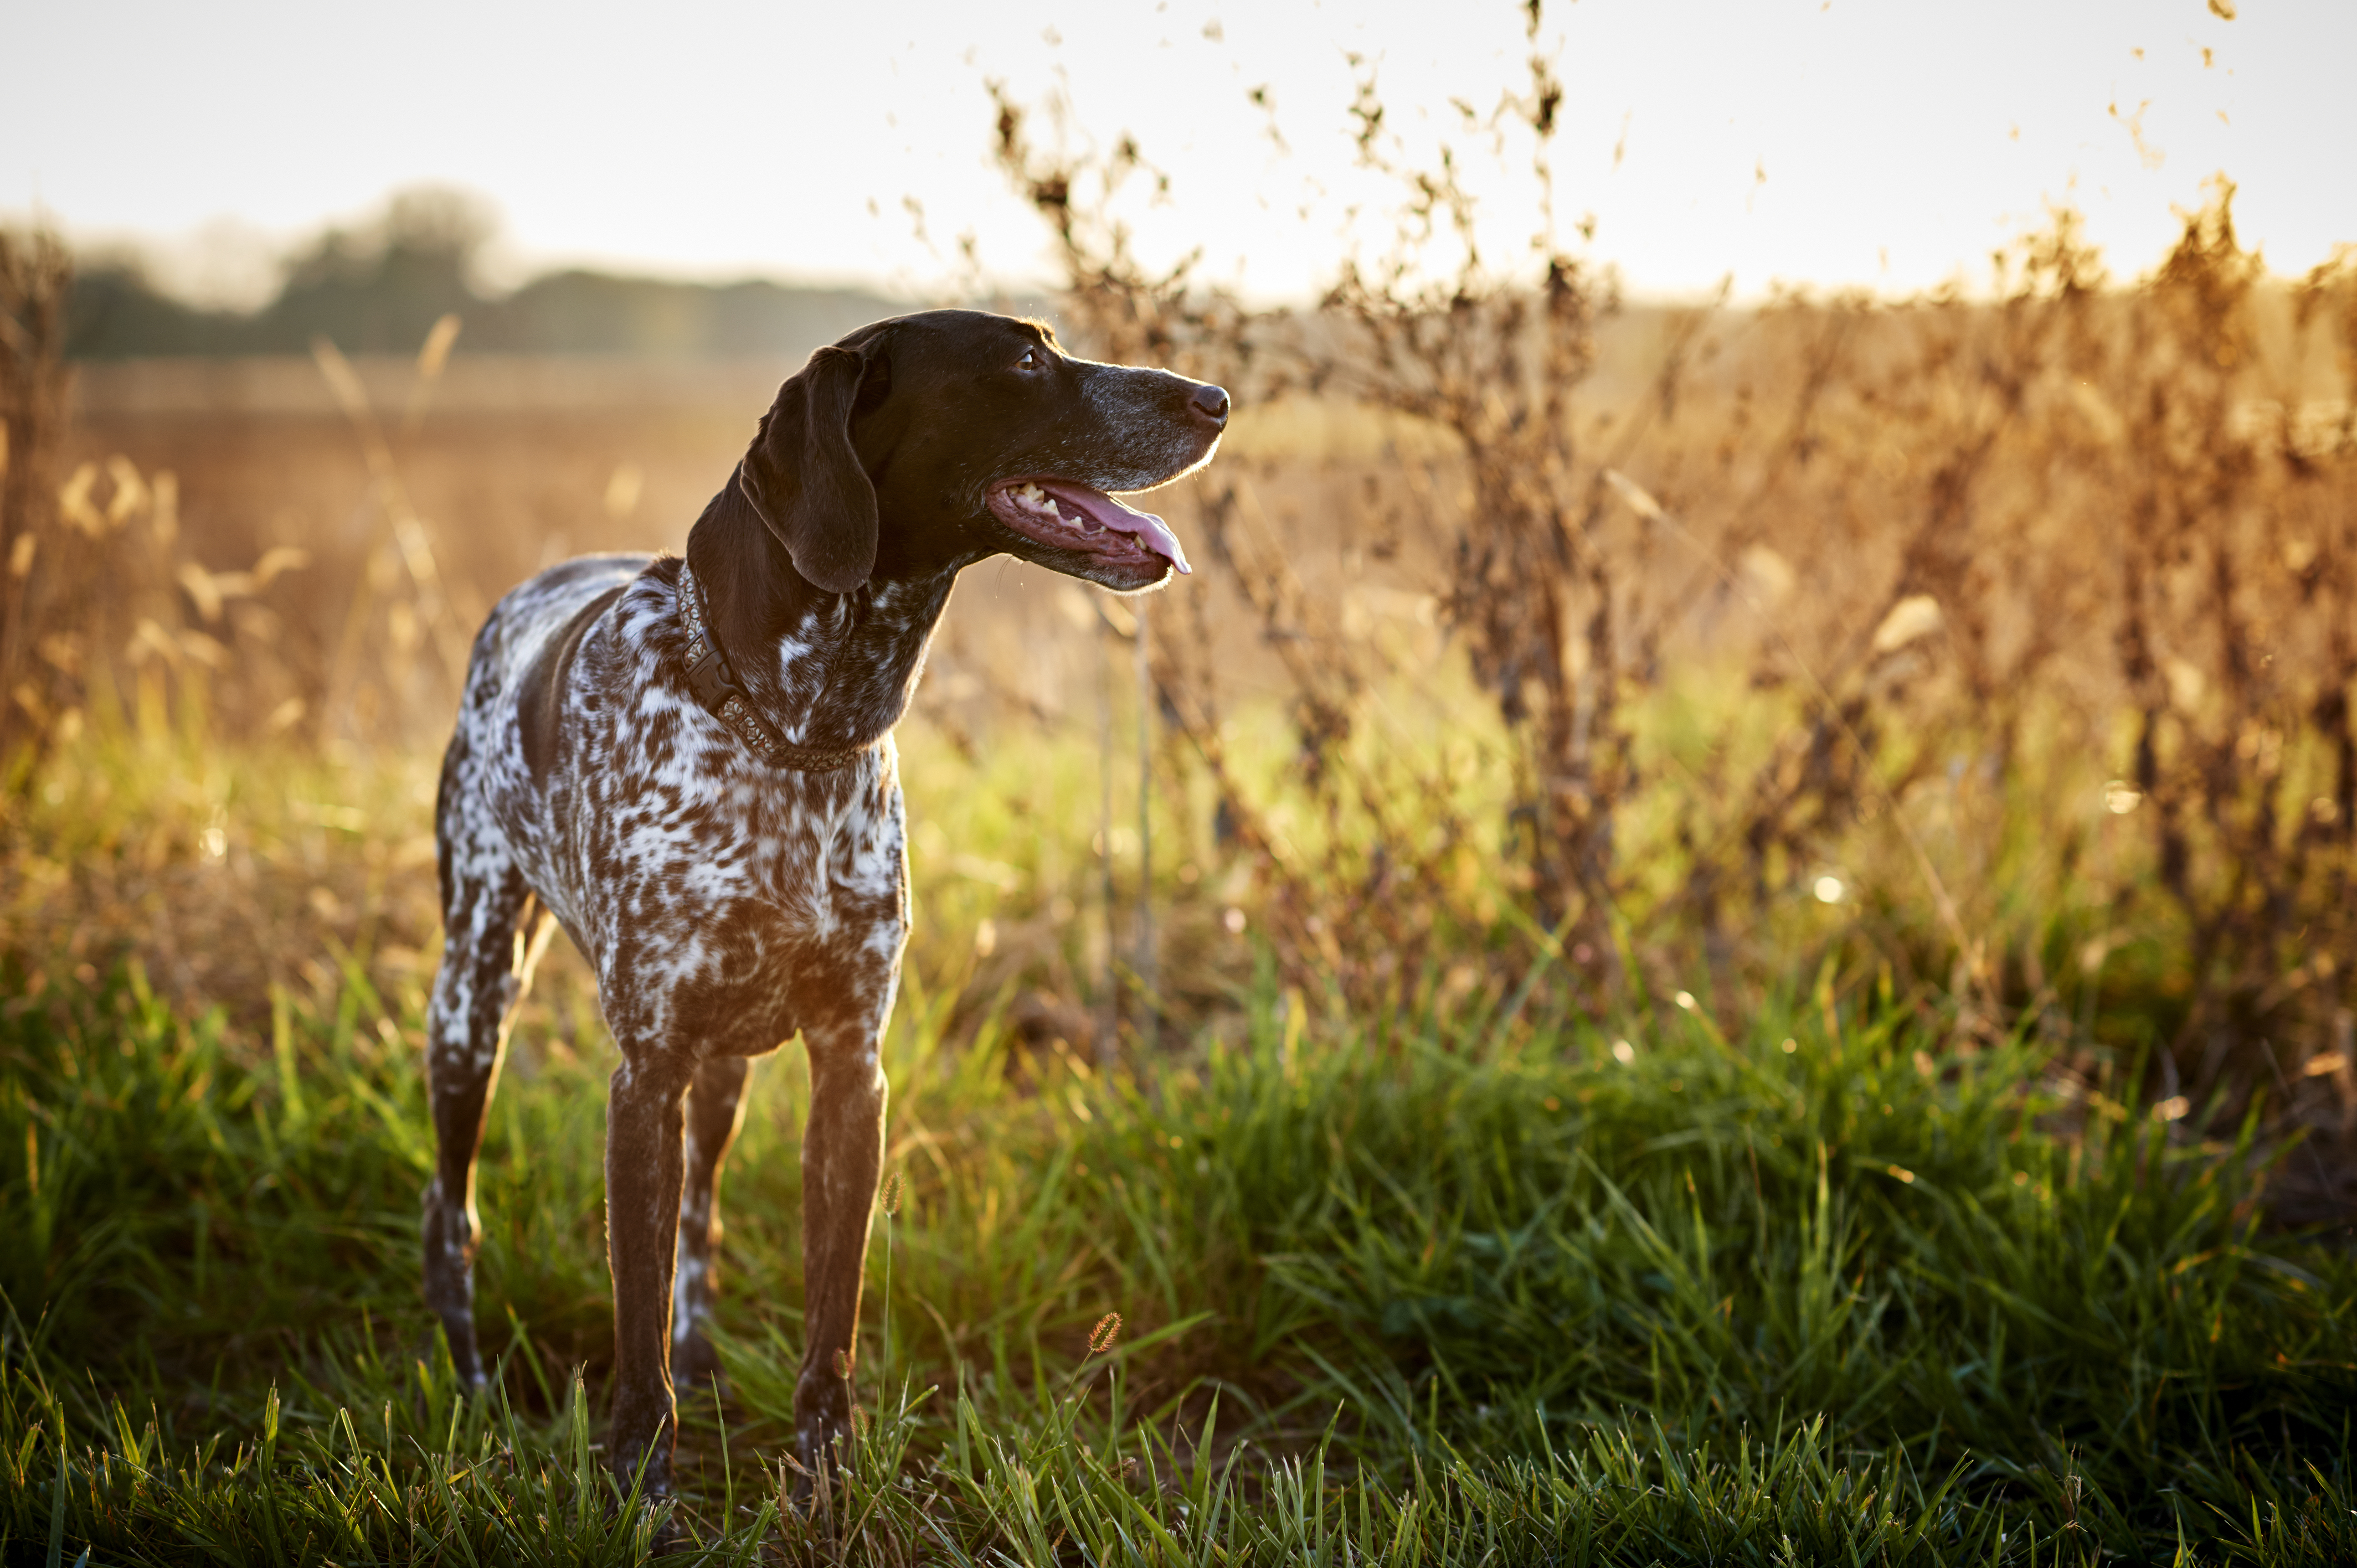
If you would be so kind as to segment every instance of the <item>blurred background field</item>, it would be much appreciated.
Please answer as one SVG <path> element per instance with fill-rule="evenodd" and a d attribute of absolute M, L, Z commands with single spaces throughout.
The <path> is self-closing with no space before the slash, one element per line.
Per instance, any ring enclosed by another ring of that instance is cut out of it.
<path fill-rule="evenodd" d="M 965 1017 L 1002 1002 L 1085 1051 L 1131 970 L 1118 1028 L 1217 1012 L 1257 945 L 1271 946 L 1290 983 L 1351 1008 L 1518 987 L 1590 1016 L 1695 986 L 1729 1010 L 1829 952 L 1850 975 L 1889 965 L 1964 1046 L 2032 1026 L 2071 1073 L 2138 1056 L 2154 1095 L 2236 1114 L 2263 1089 L 2276 1116 L 2312 1129 L 2304 1202 L 2335 1205 L 2349 1111 L 2352 617 L 2349 391 L 2357 274 L 2270 281 L 2236 245 L 2224 187 L 2160 269 L 2112 284 L 2061 214 L 1985 299 L 1792 300 L 1760 309 L 1621 307 L 1605 282 L 1573 273 L 1544 309 L 1506 288 L 1417 317 L 1417 300 L 1336 300 L 1323 314 L 1213 315 L 1077 250 L 1065 327 L 1255 389 L 1217 467 L 1158 497 L 1206 567 L 1178 593 L 1117 603 L 1008 561 L 967 575 L 908 726 L 928 962 L 970 968 Z M 425 793 L 472 629 L 506 586 L 574 553 L 674 548 L 796 358 L 469 353 L 465 316 L 442 315 L 413 354 L 124 358 L 28 374 L 11 475 L 10 733 L 26 791 L 91 805 L 66 779 L 92 745 L 286 752 L 325 769 L 311 800 L 313 849 L 296 869 L 211 783 L 93 892 L 97 866 L 46 878 L 14 861 L 17 927 L 116 952 L 168 938 L 178 900 L 240 886 L 250 939 L 173 948 L 159 984 L 246 1010 L 326 933 L 421 966 L 433 940 Z M 403 315 L 438 240 L 392 234 L 348 289 L 347 325 Z M 328 848 L 356 838 L 382 866 L 362 885 Z M 1380 332 L 1442 328 L 1404 357 Z M 1482 382 L 1495 352 L 1547 355 Z"/>
<path fill-rule="evenodd" d="M 795 1048 L 768 1065 L 725 1189 L 728 1401 L 689 1404 L 690 1529 L 722 1553 L 1078 1562 L 1512 1555 L 1599 1561 L 2346 1561 L 2352 1549 L 2349 1256 L 2357 1159 L 2357 253 L 2283 277 L 2242 244 L 2222 177 L 2163 257 L 2103 258 L 2059 207 L 1972 285 L 1916 295 L 1635 302 L 1540 208 L 1510 263 L 1476 244 L 1459 170 L 1362 140 L 1415 220 L 1315 302 L 1271 307 L 1137 259 L 1125 220 L 1146 166 L 1002 96 L 993 156 L 1051 240 L 1053 286 L 960 299 L 1047 314 L 1076 350 L 1221 380 L 1239 411 L 1218 462 L 1157 497 L 1199 568 L 1162 595 L 1121 601 L 1006 561 L 966 574 L 900 737 L 919 916 L 889 1059 L 901 1207 L 876 1233 L 860 1463 L 816 1521 L 777 1510 L 798 1325 Z M 521 1021 L 485 1163 L 485 1343 L 509 1347 L 492 1409 L 457 1401 L 414 1294 L 422 997 L 437 951 L 431 793 L 468 639 L 500 593 L 581 552 L 673 549 L 809 347 L 910 302 L 846 289 L 724 288 L 567 272 L 504 294 L 474 282 L 485 228 L 447 193 L 414 192 L 295 253 L 277 298 L 248 315 L 188 306 L 39 232 L 0 234 L 0 1148 L 7 1317 L 3 1554 L 220 1558 L 357 1560 L 630 1555 L 640 1515 L 608 1516 L 589 1463 L 609 1345 L 597 1150 L 610 1046 L 578 957 L 554 950 Z M 1549 65 L 1486 122 L 1501 159 L 1553 156 Z"/>

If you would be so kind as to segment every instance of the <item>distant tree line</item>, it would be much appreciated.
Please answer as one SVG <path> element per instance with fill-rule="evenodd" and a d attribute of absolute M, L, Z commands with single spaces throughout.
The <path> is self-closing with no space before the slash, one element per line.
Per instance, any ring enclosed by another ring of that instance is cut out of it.
<path fill-rule="evenodd" d="M 598 353 L 693 357 L 800 352 L 903 306 L 859 290 L 792 287 L 761 280 L 712 285 L 571 270 L 552 273 L 502 296 L 485 292 L 477 282 L 477 261 L 495 225 L 479 203 L 455 192 L 422 189 L 395 195 L 381 218 L 357 230 L 330 229 L 289 258 L 278 295 L 259 310 L 244 312 L 192 306 L 156 287 L 136 262 L 84 261 L 77 271 L 69 307 L 65 352 L 72 359 L 306 353 L 321 335 L 349 353 L 413 353 L 442 315 L 462 318 L 458 352 Z"/>

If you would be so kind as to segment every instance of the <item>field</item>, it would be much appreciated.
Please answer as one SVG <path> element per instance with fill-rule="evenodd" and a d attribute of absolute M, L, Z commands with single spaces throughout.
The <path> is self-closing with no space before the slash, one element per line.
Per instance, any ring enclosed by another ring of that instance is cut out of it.
<path fill-rule="evenodd" d="M 2266 1225 L 2256 1117 L 2200 1144 L 2131 1103 L 2124 1069 L 2073 1096 L 2028 1041 L 1961 1056 L 1883 976 L 1846 988 L 1833 961 L 1723 1021 L 1685 996 L 1602 1026 L 1469 994 L 1373 1021 L 1313 1004 L 1249 961 L 1219 1021 L 1106 1071 L 1056 1040 L 1029 1047 L 999 1005 L 955 1027 L 973 970 L 936 930 L 889 1040 L 895 1197 L 874 1238 L 858 1466 L 815 1520 L 781 1514 L 798 1314 L 795 1053 L 766 1064 L 726 1190 L 727 1396 L 687 1399 L 682 1520 L 718 1556 L 906 1561 L 2045 1561 L 2139 1560 L 2335 1562 L 2356 1548 L 2348 1425 L 2352 1266 L 2344 1250 Z M 92 1547 L 92 1562 L 626 1560 L 647 1520 L 599 1492 L 600 1385 L 608 1353 L 597 1155 L 607 1060 L 590 998 L 560 972 L 522 1032 L 484 1157 L 482 1302 L 502 1378 L 490 1407 L 460 1401 L 415 1296 L 416 1199 L 430 1156 L 417 1051 L 421 974 L 387 961 L 395 914 L 366 895 L 360 934 L 296 954 L 249 1018 L 167 1003 L 137 956 L 58 941 L 14 955 L 6 1023 L 8 1185 L 5 1549 L 12 1562 Z M 401 844 L 424 827 L 424 772 L 192 747 L 166 732 L 86 740 L 56 758 L 23 831 L 84 875 L 135 877 L 226 803 L 228 866 L 319 861 L 397 888 Z M 908 769 L 932 820 L 1021 785 L 913 736 Z M 1028 830 L 965 822 L 962 840 L 1020 859 Z M 1085 794 L 1085 751 L 1060 757 L 1049 782 Z"/>
<path fill-rule="evenodd" d="M 902 741 L 920 918 L 891 1036 L 890 1192 L 870 1249 L 856 1461 L 807 1516 L 782 1506 L 799 1317 L 798 1046 L 766 1062 L 724 1191 L 726 1390 L 683 1391 L 682 1530 L 716 1561 L 2318 1563 L 2357 1561 L 2357 266 L 2276 280 L 2237 245 L 2225 188 L 2149 274 L 2112 278 L 2059 215 L 1980 296 L 1640 309 L 1560 256 L 1542 279 L 1350 284 L 1317 311 L 1260 315 L 1138 273 L 1108 231 L 1066 222 L 1064 329 L 1092 350 L 1214 374 L 1241 400 L 1230 448 L 1166 506 L 1202 570 L 1152 601 L 1111 602 L 1025 567 L 982 567 L 960 588 Z M 13 1563 L 629 1561 L 659 1521 L 599 1479 L 609 1343 L 598 1155 L 610 1045 L 578 959 L 554 953 L 522 1019 L 483 1163 L 482 1331 L 503 1354 L 494 1399 L 461 1401 L 416 1294 L 417 1205 L 430 1148 L 416 1041 L 436 948 L 430 793 L 467 637 L 497 594 L 541 564 L 587 549 L 676 547 L 786 365 L 471 358 L 438 328 L 414 358 L 125 363 L 64 372 L 38 353 L 41 255 L 8 252 L 5 858 L 0 861 L 0 1557 Z M 1002 156 L 1053 222 L 1092 175 L 1026 145 L 1013 124 Z"/>

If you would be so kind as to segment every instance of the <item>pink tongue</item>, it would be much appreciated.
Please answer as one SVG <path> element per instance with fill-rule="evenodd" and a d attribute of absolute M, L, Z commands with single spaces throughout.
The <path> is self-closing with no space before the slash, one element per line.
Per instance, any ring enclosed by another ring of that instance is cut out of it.
<path fill-rule="evenodd" d="M 1101 527 L 1139 538 L 1148 549 L 1168 560 L 1181 574 L 1192 574 L 1178 539 L 1159 516 L 1135 510 L 1105 492 L 1060 481 L 1036 481 L 1057 500 L 1081 511 Z"/>

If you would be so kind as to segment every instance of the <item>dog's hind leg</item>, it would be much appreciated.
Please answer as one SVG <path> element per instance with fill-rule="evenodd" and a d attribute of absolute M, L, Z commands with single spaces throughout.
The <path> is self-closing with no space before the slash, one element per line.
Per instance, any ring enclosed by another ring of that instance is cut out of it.
<path fill-rule="evenodd" d="M 425 1200 L 424 1231 L 425 1295 L 442 1324 L 457 1376 L 472 1390 L 487 1384 L 474 1326 L 472 1273 L 480 1230 L 475 1202 L 476 1159 L 513 1016 L 553 924 L 502 848 L 479 843 L 445 844 L 445 950 L 430 999 L 427 1049 L 429 1095 L 437 1144 L 436 1169 Z"/>
<path fill-rule="evenodd" d="M 683 1187 L 672 1311 L 672 1368 L 676 1386 L 690 1390 L 707 1388 L 719 1373 L 719 1364 L 706 1334 L 717 1285 L 715 1255 L 723 1232 L 716 1197 L 723 1165 L 742 1123 L 744 1089 L 751 1064 L 747 1058 L 724 1058 L 703 1064 L 696 1072 L 686 1109 Z"/>

